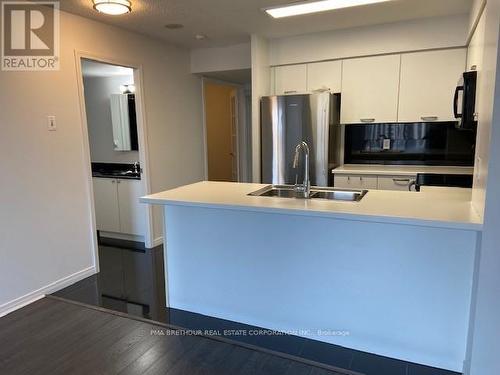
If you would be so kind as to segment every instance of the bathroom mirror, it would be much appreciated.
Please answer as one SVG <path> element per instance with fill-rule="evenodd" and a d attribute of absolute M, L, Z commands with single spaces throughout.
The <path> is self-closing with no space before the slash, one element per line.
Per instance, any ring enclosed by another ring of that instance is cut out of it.
<path fill-rule="evenodd" d="M 114 151 L 127 151 L 138 150 L 137 125 L 135 105 L 135 94 L 131 93 L 125 93 L 123 94 L 111 94 L 110 99 L 112 126 Z"/>

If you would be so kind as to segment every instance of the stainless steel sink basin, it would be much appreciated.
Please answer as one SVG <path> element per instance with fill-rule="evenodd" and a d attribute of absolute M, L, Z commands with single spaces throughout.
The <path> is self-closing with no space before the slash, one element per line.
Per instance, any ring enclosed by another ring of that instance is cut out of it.
<path fill-rule="evenodd" d="M 321 199 L 332 200 L 351 201 L 356 202 L 360 201 L 367 192 L 366 190 L 357 191 L 353 191 L 341 190 L 336 189 L 336 190 L 311 191 L 311 199 Z"/>
<path fill-rule="evenodd" d="M 359 202 L 366 194 L 368 190 L 352 190 L 336 189 L 313 187 L 311 190 L 310 198 L 313 199 L 335 200 L 344 201 Z M 303 199 L 297 194 L 293 185 L 270 185 L 253 192 L 247 195 L 254 196 L 277 197 L 284 198 L 292 198 Z"/>

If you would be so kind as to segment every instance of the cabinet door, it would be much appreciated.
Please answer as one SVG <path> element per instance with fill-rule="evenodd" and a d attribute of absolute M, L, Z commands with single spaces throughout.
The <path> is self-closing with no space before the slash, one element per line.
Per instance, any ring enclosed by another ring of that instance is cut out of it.
<path fill-rule="evenodd" d="M 117 184 L 115 179 L 99 178 L 93 178 L 93 182 L 96 222 L 97 230 L 111 232 L 120 232 L 120 227 L 117 188 Z"/>
<path fill-rule="evenodd" d="M 357 175 L 335 175 L 334 180 L 334 187 L 338 188 L 349 189 L 377 189 L 377 176 Z"/>
<path fill-rule="evenodd" d="M 136 235 L 144 235 L 145 210 L 145 206 L 139 202 L 139 198 L 144 195 L 141 180 L 118 180 L 118 198 L 119 206 L 120 228 L 121 233 Z"/>
<path fill-rule="evenodd" d="M 284 66 L 276 67 L 274 72 L 275 76 L 275 95 L 293 94 L 297 94 L 304 93 L 307 91 L 307 67 L 305 63 L 300 65 L 296 65 Z"/>
<path fill-rule="evenodd" d="M 401 60 L 401 75 L 398 122 L 445 121 L 454 121 L 452 105 L 456 85 L 465 68 L 466 62 L 466 49 L 453 49 L 449 50 L 422 52 L 403 54 Z"/>
<path fill-rule="evenodd" d="M 342 64 L 342 90 L 341 123 L 345 124 L 354 123 L 376 123 L 393 122 L 397 121 L 399 83 L 400 55 L 382 56 L 351 59 L 344 60 Z"/>
<path fill-rule="evenodd" d="M 410 185 L 415 182 L 417 176 L 378 176 L 378 189 L 381 190 L 409 191 Z"/>
<path fill-rule="evenodd" d="M 327 89 L 335 93 L 341 92 L 342 71 L 342 62 L 340 61 L 331 61 L 307 64 L 307 90 L 310 92 L 322 89 Z"/>

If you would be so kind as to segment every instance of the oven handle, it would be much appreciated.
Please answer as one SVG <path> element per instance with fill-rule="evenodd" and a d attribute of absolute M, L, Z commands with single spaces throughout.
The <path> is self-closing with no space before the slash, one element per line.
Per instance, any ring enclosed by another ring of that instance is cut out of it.
<path fill-rule="evenodd" d="M 453 107 L 454 117 L 457 118 L 461 118 L 463 114 L 459 114 L 458 111 L 458 102 L 459 92 L 464 90 L 464 86 L 457 86 L 455 90 L 453 102 Z"/>

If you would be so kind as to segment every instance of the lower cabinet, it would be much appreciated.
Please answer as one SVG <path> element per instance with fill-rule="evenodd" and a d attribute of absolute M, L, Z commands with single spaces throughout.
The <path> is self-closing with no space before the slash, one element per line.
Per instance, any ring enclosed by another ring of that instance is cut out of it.
<path fill-rule="evenodd" d="M 354 189 L 377 189 L 377 176 L 357 175 L 335 175 L 334 181 L 335 187 L 341 188 Z"/>
<path fill-rule="evenodd" d="M 97 229 L 101 231 L 120 233 L 134 235 L 144 235 L 145 208 L 139 202 L 139 197 L 143 195 L 142 180 L 111 179 L 107 178 L 93 178 L 95 208 Z"/>
<path fill-rule="evenodd" d="M 390 176 L 366 175 L 334 174 L 334 187 L 348 189 L 362 189 L 404 191 L 409 191 L 411 187 L 415 182 L 416 176 Z"/>
<path fill-rule="evenodd" d="M 409 191 L 411 186 L 415 182 L 416 176 L 410 176 L 412 177 L 404 176 L 378 176 L 378 190 L 390 190 L 405 191 Z"/>

